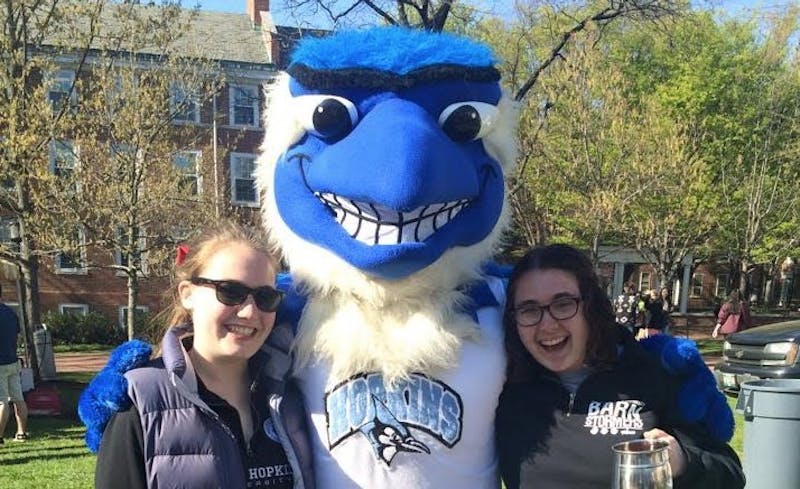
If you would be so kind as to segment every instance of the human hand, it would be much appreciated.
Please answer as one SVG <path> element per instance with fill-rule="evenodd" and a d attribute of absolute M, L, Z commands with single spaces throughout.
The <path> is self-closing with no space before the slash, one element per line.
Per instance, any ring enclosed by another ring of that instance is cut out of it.
<path fill-rule="evenodd" d="M 670 434 L 658 428 L 655 428 L 643 433 L 643 437 L 646 439 L 655 440 L 661 440 L 668 443 L 668 454 L 670 466 L 673 478 L 677 477 L 682 474 L 685 469 L 686 461 L 686 457 L 678 441 Z"/>

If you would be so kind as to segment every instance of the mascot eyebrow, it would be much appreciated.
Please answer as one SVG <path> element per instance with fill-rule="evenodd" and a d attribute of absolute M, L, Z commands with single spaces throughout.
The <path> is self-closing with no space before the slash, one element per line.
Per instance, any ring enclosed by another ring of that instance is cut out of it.
<path fill-rule="evenodd" d="M 333 38 L 311 39 L 304 41 L 293 54 L 293 61 L 286 71 L 304 86 L 315 89 L 366 88 L 400 89 L 431 81 L 458 80 L 481 82 L 497 82 L 500 78 L 500 72 L 493 66 L 497 63 L 492 53 L 486 46 L 461 38 L 450 36 L 431 36 L 427 33 L 394 28 L 381 31 L 373 30 L 366 34 L 360 31 L 340 32 Z"/>

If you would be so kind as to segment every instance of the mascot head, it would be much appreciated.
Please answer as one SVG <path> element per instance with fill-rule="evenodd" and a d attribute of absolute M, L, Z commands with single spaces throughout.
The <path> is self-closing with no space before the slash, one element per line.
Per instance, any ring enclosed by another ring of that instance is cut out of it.
<path fill-rule="evenodd" d="M 457 287 L 479 276 L 481 265 L 492 255 L 507 220 L 504 173 L 515 160 L 515 109 L 501 89 L 495 58 L 486 46 L 458 36 L 392 27 L 340 33 L 324 38 L 304 40 L 298 47 L 286 72 L 269 88 L 265 138 L 255 177 L 263 199 L 263 219 L 297 282 L 305 287 L 312 298 L 330 297 L 328 308 L 317 313 L 325 317 L 347 308 L 346 302 L 365 313 L 395 314 L 398 324 L 407 324 L 410 316 L 430 315 L 423 310 L 448 310 L 458 298 Z"/>

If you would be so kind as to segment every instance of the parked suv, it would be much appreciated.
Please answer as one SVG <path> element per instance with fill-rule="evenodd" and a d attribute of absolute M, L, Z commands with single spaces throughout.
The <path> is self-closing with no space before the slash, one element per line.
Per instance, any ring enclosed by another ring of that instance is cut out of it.
<path fill-rule="evenodd" d="M 800 365 L 798 361 L 800 345 L 800 320 L 793 320 L 753 328 L 729 335 L 724 342 L 722 359 L 715 365 L 714 375 L 720 388 L 729 393 L 737 392 L 742 382 L 767 378 L 800 378 Z"/>

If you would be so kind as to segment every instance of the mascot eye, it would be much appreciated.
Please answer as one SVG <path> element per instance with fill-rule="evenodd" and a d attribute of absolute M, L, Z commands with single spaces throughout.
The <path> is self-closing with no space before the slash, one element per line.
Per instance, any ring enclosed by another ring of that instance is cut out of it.
<path fill-rule="evenodd" d="M 491 130 L 497 118 L 498 110 L 496 106 L 482 102 L 470 101 L 451 104 L 439 115 L 439 124 L 447 135 L 456 142 L 465 142 L 483 137 Z"/>
<path fill-rule="evenodd" d="M 310 95 L 297 97 L 296 102 L 297 119 L 307 131 L 325 139 L 340 139 L 348 134 L 358 122 L 358 114 L 354 104 L 345 98 L 329 95 Z"/>

